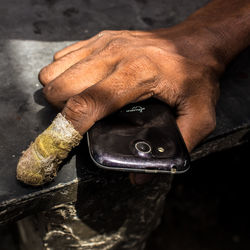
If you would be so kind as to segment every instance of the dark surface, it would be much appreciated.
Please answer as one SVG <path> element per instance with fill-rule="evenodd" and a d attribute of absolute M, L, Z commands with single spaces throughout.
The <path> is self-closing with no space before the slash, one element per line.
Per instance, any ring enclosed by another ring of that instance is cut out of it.
<path fill-rule="evenodd" d="M 180 176 L 176 176 L 173 182 L 171 190 L 167 197 L 165 209 L 161 225 L 150 235 L 146 250 L 240 250 L 246 250 L 250 249 L 250 229 L 249 225 L 250 221 L 250 205 L 248 197 L 250 192 L 249 179 L 250 172 L 249 161 L 250 144 L 249 144 L 215 154 L 198 161 L 193 166 L 192 171 Z"/>
<path fill-rule="evenodd" d="M 250 168 L 248 163 L 250 144 L 246 145 L 212 155 L 196 162 L 193 166 L 192 171 L 181 176 L 176 177 L 172 185 L 172 189 L 168 195 L 166 202 L 163 219 L 159 227 L 150 236 L 148 241 L 146 250 L 246 250 L 250 249 L 250 230 L 249 226 L 250 220 L 250 206 L 247 198 L 250 192 L 249 181 Z M 17 230 L 14 225 L 0 227 L 0 250 L 18 250 L 18 239 Z"/>
<path fill-rule="evenodd" d="M 56 204 L 67 201 L 72 201 L 76 199 L 76 187 L 79 180 L 90 185 L 106 176 L 106 172 L 98 170 L 90 161 L 86 147 L 82 150 L 78 148 L 78 152 L 84 160 L 80 162 L 73 152 L 71 159 L 61 170 L 55 181 L 41 188 L 35 188 L 22 185 L 16 181 L 15 176 L 16 164 L 21 153 L 38 134 L 46 128 L 55 115 L 55 111 L 47 104 L 41 93 L 40 86 L 37 79 L 37 75 L 40 69 L 51 61 L 53 53 L 68 44 L 73 40 L 85 39 L 103 29 L 144 29 L 170 26 L 182 20 L 196 9 L 208 1 L 199 0 L 193 1 L 164 1 L 131 0 L 127 1 L 117 0 L 107 1 L 97 0 L 75 1 L 37 0 L 33 1 L 1 0 L 0 11 L 0 115 L 0 177 L 0 223 L 19 218 L 36 209 L 46 209 Z M 250 118 L 250 98 L 249 94 L 250 88 L 250 48 L 241 54 L 231 65 L 222 80 L 221 97 L 217 110 L 217 120 L 218 124 L 216 130 L 209 138 L 204 145 L 198 148 L 193 154 L 193 158 L 198 158 L 211 152 L 235 145 L 245 140 L 249 132 Z M 70 195 L 65 195 L 66 190 Z"/>

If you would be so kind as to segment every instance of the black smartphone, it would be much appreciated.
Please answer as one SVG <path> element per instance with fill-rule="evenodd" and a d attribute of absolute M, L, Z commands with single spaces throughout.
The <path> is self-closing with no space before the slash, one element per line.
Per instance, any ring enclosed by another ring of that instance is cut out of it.
<path fill-rule="evenodd" d="M 183 139 L 177 126 L 175 117 L 170 107 L 166 104 L 158 100 L 152 98 L 144 101 L 127 105 L 120 110 L 97 122 L 88 132 L 87 136 L 90 155 L 95 164 L 102 168 L 123 171 L 151 173 L 182 173 L 188 170 L 190 163 L 190 157 Z"/>

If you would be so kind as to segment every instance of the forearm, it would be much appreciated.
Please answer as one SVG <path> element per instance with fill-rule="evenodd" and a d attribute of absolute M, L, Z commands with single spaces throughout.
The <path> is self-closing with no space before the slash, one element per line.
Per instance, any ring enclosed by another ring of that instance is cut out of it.
<path fill-rule="evenodd" d="M 186 20 L 172 29 L 170 29 L 170 38 L 172 33 L 176 34 L 176 31 L 181 34 L 179 43 L 175 38 L 178 49 L 183 50 L 186 56 L 196 58 L 196 60 L 205 60 L 203 61 L 216 69 L 219 73 L 223 72 L 226 65 L 241 51 L 250 45 L 250 0 L 214 0 L 194 13 Z M 190 55 L 187 48 L 190 48 Z M 194 54 L 194 46 L 196 50 Z"/>

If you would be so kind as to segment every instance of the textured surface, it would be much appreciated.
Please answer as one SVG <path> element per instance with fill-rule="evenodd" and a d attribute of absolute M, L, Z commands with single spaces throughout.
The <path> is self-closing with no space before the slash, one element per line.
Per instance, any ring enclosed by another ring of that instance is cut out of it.
<path fill-rule="evenodd" d="M 145 187 L 133 187 L 129 182 L 121 177 L 114 181 L 112 177 L 97 183 L 91 187 L 83 187 L 78 189 L 78 198 L 76 203 L 70 203 L 58 205 L 47 211 L 39 213 L 35 216 L 25 218 L 19 222 L 19 225 L 27 235 L 35 234 L 33 239 L 42 239 L 42 242 L 30 243 L 32 242 L 21 239 L 24 244 L 24 249 L 42 249 L 41 245 L 50 249 L 98 249 L 102 250 L 107 249 L 115 249 L 120 250 L 124 249 L 133 250 L 139 250 L 144 248 L 146 240 L 150 232 L 158 226 L 163 210 L 165 197 L 170 188 L 170 179 L 166 178 L 156 180 Z M 123 187 L 117 196 L 119 185 Z M 109 190 L 117 190 L 113 192 Z"/>
<path fill-rule="evenodd" d="M 250 218 L 250 205 L 247 198 L 250 192 L 249 181 L 250 168 L 246 165 L 250 148 L 250 143 L 238 147 L 211 155 L 195 162 L 191 171 L 184 175 L 180 175 L 174 179 L 170 193 L 167 195 L 166 204 L 161 224 L 149 237 L 146 250 L 178 250 L 182 249 L 203 250 L 245 250 L 250 248 L 250 230 L 249 226 Z M 1 250 L 20 250 L 16 230 L 13 224 L 0 227 L 1 242 L 0 246 Z M 21 237 L 23 243 L 27 246 L 27 239 L 26 234 L 28 237 L 30 246 L 41 245 L 41 237 L 37 237 L 37 219 L 29 218 L 20 221 L 21 225 L 25 227 L 27 233 Z M 54 208 L 53 211 L 58 211 L 57 219 L 63 211 L 72 206 L 61 205 Z M 48 216 L 44 217 L 49 212 L 44 212 L 42 218 L 42 222 Z M 211 171 L 211 165 L 216 171 Z M 236 171 L 240 168 L 243 171 Z M 38 249 L 33 247 L 31 250 Z M 24 248 L 26 250 L 30 248 Z"/>
<path fill-rule="evenodd" d="M 105 192 L 110 191 L 110 195 L 117 197 L 124 186 L 119 186 L 120 178 L 127 181 L 127 174 L 106 172 L 98 169 L 92 164 L 89 158 L 85 142 L 76 150 L 71 155 L 54 182 L 41 188 L 27 187 L 16 181 L 15 174 L 16 164 L 21 153 L 38 134 L 47 127 L 56 114 L 43 98 L 37 76 L 40 69 L 51 61 L 54 52 L 75 40 L 85 39 L 103 29 L 146 29 L 170 26 L 182 20 L 207 1 L 199 0 L 192 1 L 176 0 L 158 0 L 154 1 L 144 0 L 114 0 L 110 1 L 92 0 L 78 1 L 36 0 L 32 1 L 2 0 L 0 7 L 0 111 L 0 143 L 0 222 L 3 223 L 18 218 L 35 211 L 48 209 L 64 202 L 76 201 L 80 195 L 79 191 L 90 190 L 99 182 L 108 180 L 116 182 L 116 190 L 111 190 L 107 184 Z M 236 145 L 247 139 L 249 133 L 250 117 L 250 98 L 249 93 L 250 83 L 250 50 L 248 49 L 241 54 L 230 66 L 222 79 L 221 96 L 217 110 L 217 130 L 192 154 L 195 159 L 212 152 Z"/>
<path fill-rule="evenodd" d="M 57 174 L 59 167 L 60 163 L 65 159 L 66 159 L 69 153 L 74 147 L 78 146 L 80 142 L 83 137 L 76 131 L 71 123 L 60 113 L 58 114 L 49 127 L 41 133 L 29 147 L 23 153 L 19 160 L 16 171 L 16 176 L 18 180 L 26 184 L 36 186 L 40 186 L 48 182 L 52 181 Z"/>

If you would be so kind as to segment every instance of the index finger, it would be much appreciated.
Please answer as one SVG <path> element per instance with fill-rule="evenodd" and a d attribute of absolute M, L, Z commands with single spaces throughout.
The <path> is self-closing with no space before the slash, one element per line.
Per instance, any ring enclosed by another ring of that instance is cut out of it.
<path fill-rule="evenodd" d="M 73 125 L 80 134 L 84 134 L 95 122 L 99 120 L 129 103 L 133 102 L 136 100 L 145 99 L 154 95 L 157 82 L 157 71 L 153 63 L 148 58 L 143 56 L 132 61 L 123 62 L 118 65 L 113 73 L 103 80 L 87 89 L 80 94 L 70 98 L 64 108 L 62 113 Z"/>
<path fill-rule="evenodd" d="M 118 64 L 113 72 L 105 79 L 87 89 L 80 94 L 69 99 L 62 112 L 63 115 L 59 114 L 53 122 L 51 126 L 40 135 L 36 139 L 23 154 L 18 163 L 17 170 L 17 178 L 25 183 L 32 185 L 41 185 L 51 180 L 56 176 L 59 164 L 65 159 L 72 148 L 78 145 L 84 133 L 98 120 L 127 104 L 137 99 L 149 97 L 154 94 L 157 83 L 157 71 L 154 65 L 149 58 L 143 56 L 132 61 L 128 61 Z"/>

